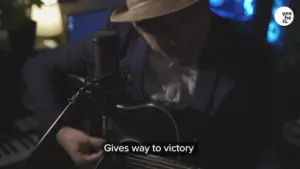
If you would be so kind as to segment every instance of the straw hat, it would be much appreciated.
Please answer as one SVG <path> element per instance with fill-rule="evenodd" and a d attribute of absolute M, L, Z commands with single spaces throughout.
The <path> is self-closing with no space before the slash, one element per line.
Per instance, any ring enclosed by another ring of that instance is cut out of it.
<path fill-rule="evenodd" d="M 125 5 L 118 9 L 113 12 L 110 18 L 111 22 L 134 22 L 152 18 L 169 14 L 181 10 L 190 6 L 194 4 L 200 0 L 126 0 L 126 5 Z"/>

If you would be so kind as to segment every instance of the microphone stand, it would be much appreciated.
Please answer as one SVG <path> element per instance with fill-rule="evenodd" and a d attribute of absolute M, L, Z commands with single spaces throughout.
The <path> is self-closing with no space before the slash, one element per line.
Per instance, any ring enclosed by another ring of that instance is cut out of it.
<path fill-rule="evenodd" d="M 52 124 L 39 141 L 31 155 L 31 156 L 35 158 L 29 158 L 23 162 L 25 163 L 21 165 L 20 168 L 25 169 L 35 168 L 40 168 L 39 165 L 36 167 L 36 159 L 42 158 L 43 161 L 43 157 L 39 155 L 39 150 L 45 148 L 43 144 L 47 139 L 48 138 L 53 139 L 54 135 L 56 135 L 56 131 L 55 129 L 58 123 L 65 117 L 67 112 L 70 108 L 71 106 L 75 104 L 78 99 L 78 98 L 87 93 L 90 96 L 94 93 L 98 94 L 102 101 L 104 101 L 102 105 L 105 105 L 103 111 L 101 112 L 102 120 L 102 137 L 106 137 L 106 133 L 107 127 L 106 128 L 107 123 L 106 119 L 107 115 L 105 110 L 107 101 L 106 99 L 108 96 L 108 92 L 105 90 L 101 90 L 106 88 L 106 82 L 112 82 L 107 78 L 115 78 L 114 73 L 110 72 L 98 78 L 88 78 L 85 82 L 83 86 L 70 98 L 68 103 L 65 107 L 61 113 Z M 46 145 L 47 147 L 47 142 Z"/>
<path fill-rule="evenodd" d="M 61 113 L 52 124 L 46 132 L 42 137 L 38 143 L 36 147 L 36 149 L 39 147 L 42 142 L 46 139 L 49 134 L 53 129 L 66 113 L 72 105 L 74 105 L 76 101 L 82 94 L 87 93 L 91 94 L 92 93 L 96 91 L 101 91 L 98 89 L 103 88 L 100 83 L 104 80 L 105 80 L 113 75 L 113 72 L 111 72 L 104 75 L 102 77 L 91 79 L 93 78 L 88 78 L 88 80 L 86 80 L 83 86 L 70 98 L 68 103 L 65 107 Z M 106 117 L 107 119 L 106 111 L 103 111 L 102 114 L 102 132 L 104 137 L 106 134 L 106 123 L 107 125 Z M 104 95 L 103 95 L 105 98 L 105 91 L 103 91 Z"/>
<path fill-rule="evenodd" d="M 116 64 L 119 60 L 115 60 L 111 57 L 116 50 L 114 47 L 117 44 L 119 44 L 119 36 L 116 32 L 112 31 L 99 31 L 94 34 L 93 41 L 94 41 L 95 69 L 94 76 L 91 75 L 91 71 L 88 69 L 89 76 L 82 87 L 69 99 L 69 102 L 62 112 L 50 127 L 44 135 L 40 140 L 37 146 L 38 147 L 45 139 L 49 134 L 64 115 L 67 110 L 74 104 L 79 96 L 83 93 L 88 93 L 90 96 L 97 92 L 97 97 L 99 97 L 103 106 L 100 111 L 101 115 L 102 127 L 101 125 L 102 131 L 102 137 L 106 136 L 107 115 L 106 110 L 108 105 L 106 101 L 109 96 L 107 90 L 108 85 L 111 88 L 116 81 L 118 82 L 119 77 L 118 68 L 118 64 Z M 109 49 L 102 51 L 99 46 L 103 46 L 103 49 Z M 105 80 L 111 77 L 111 80 Z M 112 66 L 110 64 L 113 62 Z"/>
<path fill-rule="evenodd" d="M 68 100 L 68 103 L 60 114 L 52 124 L 41 138 L 36 146 L 35 150 L 31 154 L 32 157 L 24 161 L 24 165 L 21 165 L 25 168 L 38 168 L 29 166 L 35 166 L 36 159 L 43 158 L 39 154 L 39 150 L 45 148 L 43 143 L 49 138 L 50 142 L 54 140 L 58 127 L 57 129 L 58 124 L 62 122 L 67 115 L 67 111 L 69 110 L 71 106 L 75 104 L 80 97 L 87 94 L 90 98 L 94 98 L 94 95 L 98 99 L 96 103 L 96 109 L 92 113 L 100 115 L 95 117 L 90 116 L 89 118 L 92 120 L 94 119 L 101 121 L 101 126 L 95 126 L 96 130 L 101 128 L 101 137 L 106 139 L 107 131 L 107 122 L 108 112 L 115 107 L 113 99 L 110 98 L 114 95 L 111 94 L 118 90 L 113 89 L 119 86 L 120 81 L 120 77 L 118 69 L 118 64 L 113 65 L 113 67 L 108 67 L 110 70 L 104 69 L 103 72 L 101 66 L 108 66 L 107 62 L 111 60 L 111 58 L 106 58 L 111 55 L 110 51 L 115 51 L 113 50 L 108 51 L 108 53 L 102 52 L 99 48 L 99 43 L 104 43 L 101 45 L 107 45 L 104 47 L 110 49 L 109 46 L 113 46 L 115 42 L 118 42 L 118 38 L 117 34 L 111 31 L 102 31 L 94 37 L 95 51 L 95 74 L 93 77 L 90 70 L 88 70 L 89 75 L 86 81 L 79 77 L 72 77 L 74 78 L 82 82 L 83 82 L 83 86 Z M 100 112 L 98 112 L 98 108 L 100 108 Z M 104 57 L 102 59 L 100 55 Z"/>

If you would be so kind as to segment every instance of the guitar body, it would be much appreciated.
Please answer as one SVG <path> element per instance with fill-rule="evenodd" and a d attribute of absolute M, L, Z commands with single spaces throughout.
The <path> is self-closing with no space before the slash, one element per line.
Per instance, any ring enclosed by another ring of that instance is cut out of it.
<path fill-rule="evenodd" d="M 119 109 L 113 118 L 113 123 L 123 131 L 118 131 L 113 129 L 111 132 L 113 138 L 117 138 L 119 140 L 112 140 L 115 141 L 119 141 L 125 138 L 122 137 L 129 137 L 138 139 L 141 142 L 155 142 L 153 143 L 168 142 L 175 143 L 179 141 L 177 128 L 175 119 L 170 116 L 169 112 L 156 106 L 152 104 L 145 104 L 138 108 L 134 108 L 129 110 L 123 109 Z"/>
<path fill-rule="evenodd" d="M 165 110 L 155 106 L 155 105 L 150 104 L 136 107 L 131 109 L 124 108 L 117 108 L 112 118 L 108 119 L 107 127 L 108 131 L 106 139 L 113 143 L 135 142 L 138 143 L 174 143 L 181 141 L 182 135 L 177 127 L 176 120 L 172 117 L 170 113 Z M 57 144 L 54 131 L 49 134 L 47 139 L 46 139 L 40 144 L 32 155 L 27 161 L 24 167 L 26 169 L 54 169 L 77 168 L 64 150 Z M 129 166 L 128 168 L 134 169 L 138 166 L 134 166 L 121 162 L 119 162 L 124 160 L 117 160 L 109 154 L 107 155 L 111 157 L 105 157 L 102 164 L 96 168 L 114 168 L 115 164 L 123 166 Z M 156 159 L 159 158 L 164 161 L 167 159 L 156 156 L 150 156 Z M 167 157 L 167 158 L 174 159 L 178 162 L 177 158 L 178 156 Z M 189 160 L 183 160 L 186 164 Z M 155 166 L 151 167 L 155 169 Z"/>
<path fill-rule="evenodd" d="M 106 124 L 107 122 L 105 139 L 113 143 L 133 142 L 144 143 L 165 143 L 192 142 L 192 137 L 188 134 L 192 130 L 198 130 L 194 122 L 200 119 L 191 111 L 182 116 L 182 112 L 170 113 L 164 109 L 153 104 L 137 105 L 130 107 L 112 104 L 108 106 L 110 109 L 110 117 L 107 117 Z M 36 149 L 22 167 L 22 169 L 75 169 L 77 168 L 68 155 L 56 141 L 56 135 L 60 127 L 58 126 L 65 126 L 67 121 L 70 126 L 70 120 L 75 128 L 82 130 L 95 137 L 103 137 L 103 120 L 101 112 L 101 106 L 99 106 L 99 96 L 95 92 L 92 97 L 89 94 L 81 96 L 70 109 L 58 122 L 55 126 L 39 144 Z M 111 154 L 107 154 L 97 168 L 114 168 L 115 164 L 119 164 L 123 167 L 129 165 L 122 160 L 116 160 Z M 133 166 L 131 165 L 131 169 L 142 168 L 149 169 L 158 167 L 156 166 L 149 167 Z M 165 164 L 166 159 L 156 156 L 150 156 L 157 161 L 163 160 Z M 176 169 L 173 165 L 165 167 L 167 169 Z M 171 159 L 175 159 L 178 163 L 178 156 L 172 156 Z M 185 160 L 182 156 L 181 160 L 190 163 L 190 160 Z M 187 157 L 187 159 L 194 159 L 191 157 Z M 175 162 L 170 161 L 171 164 Z"/>
<path fill-rule="evenodd" d="M 112 121 L 109 122 L 108 126 L 109 131 L 107 135 L 108 140 L 116 145 L 122 145 L 122 143 L 135 143 L 139 144 L 148 143 L 152 143 L 156 144 L 163 143 L 175 143 L 180 142 L 180 134 L 175 119 L 165 110 L 152 104 L 146 104 L 144 105 L 140 105 L 133 108 L 128 109 L 119 109 L 115 115 Z M 119 155 L 121 154 L 108 153 L 103 160 L 104 164 L 97 167 L 97 169 L 106 168 L 118 168 L 123 167 L 132 169 L 139 168 L 157 168 L 156 164 L 151 164 L 153 159 L 159 159 L 166 162 L 166 157 L 164 158 L 158 156 L 154 156 L 149 154 L 151 156 L 146 155 L 149 161 L 140 160 L 138 155 L 135 160 L 132 156 L 127 157 L 130 159 L 122 157 L 125 154 Z M 177 160 L 179 156 L 175 155 L 167 158 Z"/>

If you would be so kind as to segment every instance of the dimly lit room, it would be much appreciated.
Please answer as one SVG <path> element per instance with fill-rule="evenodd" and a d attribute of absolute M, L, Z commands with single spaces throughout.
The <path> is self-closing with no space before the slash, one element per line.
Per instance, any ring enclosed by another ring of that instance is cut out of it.
<path fill-rule="evenodd" d="M 0 5 L 0 73 L 1 77 L 0 150 L 0 168 L 11 169 L 85 168 L 92 169 L 118 167 L 133 169 L 191 169 L 195 168 L 212 169 L 223 168 L 239 169 L 300 169 L 300 71 L 299 63 L 300 51 L 300 0 L 1 0 Z M 130 149 L 137 143 L 145 148 L 144 156 Z M 122 159 L 115 158 L 117 153 L 121 153 Z M 169 151 L 167 146 L 178 147 Z M 209 7 L 206 13 L 205 8 L 206 1 Z M 155 145 L 165 151 L 155 149 Z M 151 55 L 144 59 L 143 55 Z M 104 148 L 110 146 L 118 148 Z M 147 145 L 150 149 L 148 155 Z"/>

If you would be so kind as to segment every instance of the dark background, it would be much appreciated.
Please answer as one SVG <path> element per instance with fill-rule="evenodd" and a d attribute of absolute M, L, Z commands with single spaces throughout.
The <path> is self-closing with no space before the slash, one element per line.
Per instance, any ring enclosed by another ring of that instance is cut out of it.
<path fill-rule="evenodd" d="M 37 50 L 21 53 L 17 50 L 10 49 L 9 44 L 9 40 L 4 29 L 0 33 L 0 91 L 1 95 L 0 108 L 0 146 L 4 141 L 2 140 L 8 141 L 15 138 L 15 137 L 20 131 L 13 127 L 13 123 L 16 119 L 20 119 L 28 116 L 32 116 L 32 113 L 25 109 L 21 100 L 21 96 L 25 89 L 23 84 L 21 71 L 24 63 L 27 59 L 43 51 Z M 269 23 L 272 19 L 271 13 L 273 2 L 269 0 L 257 0 L 256 6 L 257 11 L 254 17 L 248 21 L 236 21 L 242 32 L 261 39 L 260 43 L 271 49 L 276 65 L 274 71 L 284 75 L 289 71 L 288 75 L 297 77 L 297 72 L 298 59 L 300 55 L 300 33 L 298 33 L 300 29 L 300 25 L 299 21 L 300 15 L 298 11 L 300 7 L 299 0 L 292 0 L 289 5 L 294 11 L 295 15 L 293 24 L 283 29 L 282 30 L 283 34 L 280 40 L 273 43 L 268 43 L 267 40 L 268 27 Z M 122 0 L 79 0 L 61 4 L 61 8 L 65 22 L 67 20 L 67 16 L 72 13 L 78 13 L 95 10 L 107 7 L 116 6 L 120 4 Z M 238 20 L 238 17 L 233 19 Z"/>

